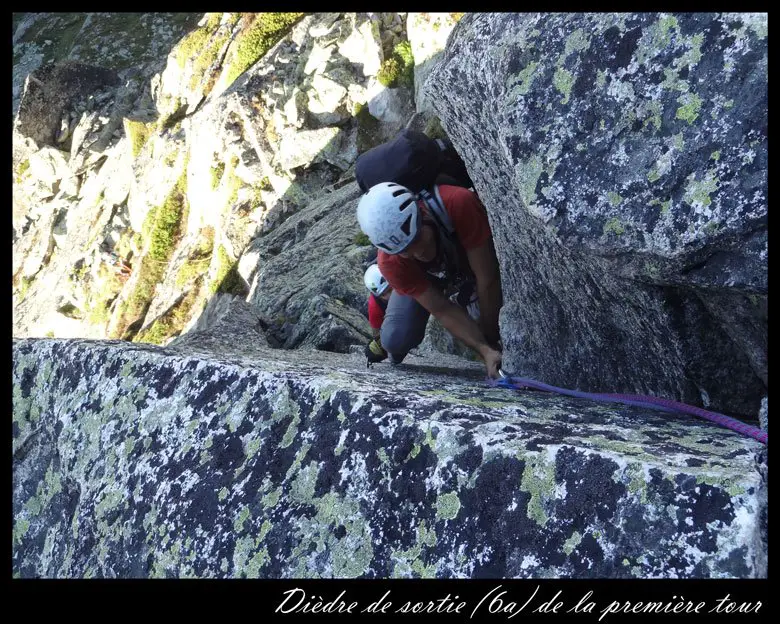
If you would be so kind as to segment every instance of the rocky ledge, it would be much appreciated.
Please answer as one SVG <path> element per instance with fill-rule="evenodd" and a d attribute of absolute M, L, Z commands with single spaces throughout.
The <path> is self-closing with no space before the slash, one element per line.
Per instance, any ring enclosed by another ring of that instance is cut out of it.
<path fill-rule="evenodd" d="M 763 577 L 767 575 L 766 447 L 751 439 L 691 417 L 486 386 L 481 365 L 445 356 L 410 357 L 402 367 L 379 364 L 367 371 L 361 355 L 276 350 L 244 340 L 216 355 L 198 344 L 196 335 L 174 347 L 106 341 L 35 339 L 13 341 L 13 571 L 15 577 L 666 577 Z"/>

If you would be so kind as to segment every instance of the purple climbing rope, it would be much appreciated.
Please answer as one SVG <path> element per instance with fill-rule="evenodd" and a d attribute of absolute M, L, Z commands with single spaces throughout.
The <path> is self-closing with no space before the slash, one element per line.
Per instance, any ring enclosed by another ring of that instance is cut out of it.
<path fill-rule="evenodd" d="M 525 387 L 586 399 L 620 403 L 635 406 L 648 408 L 668 412 L 680 412 L 700 417 L 737 432 L 755 439 L 764 444 L 768 444 L 768 433 L 759 428 L 744 423 L 738 420 L 719 413 L 667 399 L 642 395 L 607 393 L 591 393 L 566 389 L 554 386 L 528 378 L 510 376 L 506 376 L 498 380 L 489 380 L 490 385 L 519 389 Z"/>

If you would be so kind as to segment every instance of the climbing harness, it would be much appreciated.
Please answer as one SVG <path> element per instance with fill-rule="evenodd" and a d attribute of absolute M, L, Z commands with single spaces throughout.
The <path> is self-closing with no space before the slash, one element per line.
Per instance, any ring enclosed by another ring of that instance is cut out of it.
<path fill-rule="evenodd" d="M 671 400 L 652 396 L 614 393 L 591 393 L 571 390 L 554 386 L 528 378 L 512 376 L 499 369 L 500 379 L 496 380 L 488 379 L 490 385 L 510 388 L 518 390 L 525 387 L 586 399 L 619 403 L 669 412 L 676 412 L 694 415 L 753 438 L 764 444 L 768 444 L 768 433 L 759 428 L 744 423 L 738 420 L 725 415 Z"/>

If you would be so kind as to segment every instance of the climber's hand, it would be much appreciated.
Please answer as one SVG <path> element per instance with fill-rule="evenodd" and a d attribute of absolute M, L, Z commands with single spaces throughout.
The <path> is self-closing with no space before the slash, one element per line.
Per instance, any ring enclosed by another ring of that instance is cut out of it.
<path fill-rule="evenodd" d="M 389 356 L 376 339 L 372 340 L 365 348 L 364 352 L 367 358 L 367 367 L 370 368 L 371 364 L 383 361 Z"/>
<path fill-rule="evenodd" d="M 502 353 L 499 351 L 489 347 L 482 351 L 481 355 L 486 367 L 487 376 L 493 379 L 499 379 L 500 375 L 499 371 L 502 363 Z"/>

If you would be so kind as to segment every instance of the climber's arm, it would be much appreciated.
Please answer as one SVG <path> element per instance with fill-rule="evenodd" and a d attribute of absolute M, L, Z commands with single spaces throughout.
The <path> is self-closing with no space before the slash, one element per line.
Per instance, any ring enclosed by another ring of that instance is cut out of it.
<path fill-rule="evenodd" d="M 502 303 L 502 293 L 499 269 L 498 263 L 492 239 L 488 239 L 486 243 L 480 246 L 466 251 L 468 260 L 476 279 L 476 288 L 479 301 L 480 319 L 480 326 L 488 342 L 493 345 L 497 345 L 500 339 L 499 326 L 499 314 Z"/>
<path fill-rule="evenodd" d="M 424 292 L 416 297 L 417 302 L 430 312 L 446 329 L 465 344 L 478 353 L 485 363 L 488 375 L 497 379 L 502 354 L 491 347 L 477 323 L 472 320 L 464 310 L 449 300 L 435 288 L 429 286 Z"/>

